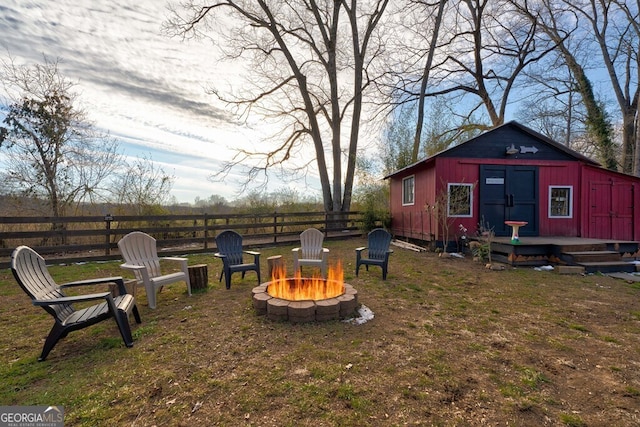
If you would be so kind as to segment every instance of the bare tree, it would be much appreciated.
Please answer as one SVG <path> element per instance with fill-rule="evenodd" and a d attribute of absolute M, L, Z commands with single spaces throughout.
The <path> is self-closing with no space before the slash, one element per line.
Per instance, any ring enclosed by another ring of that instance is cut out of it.
<path fill-rule="evenodd" d="M 162 208 L 169 200 L 174 178 L 153 162 L 149 156 L 135 159 L 131 164 L 125 164 L 118 175 L 114 178 L 111 194 L 111 198 L 122 212 L 137 215 L 150 215 L 162 213 Z"/>
<path fill-rule="evenodd" d="M 225 59 L 247 58 L 251 64 L 251 76 L 242 89 L 232 94 L 224 94 L 218 90 L 214 91 L 222 100 L 237 107 L 240 115 L 257 114 L 266 119 L 276 119 L 280 127 L 279 140 L 275 148 L 267 150 L 244 149 L 227 165 L 227 169 L 240 165 L 250 165 L 247 176 L 250 181 L 260 173 L 290 161 L 298 162 L 298 170 L 305 170 L 311 161 L 315 161 L 326 211 L 341 212 L 350 209 L 358 144 L 366 93 L 376 76 L 373 64 L 384 51 L 384 45 L 377 31 L 389 0 L 358 1 L 354 0 L 286 0 L 275 2 L 240 0 L 217 0 L 203 6 L 199 2 L 189 1 L 180 6 L 188 15 L 184 18 L 177 9 L 173 9 L 171 18 L 166 22 L 165 29 L 170 34 L 186 37 L 206 34 L 224 38 Z M 307 142 L 312 142 L 315 159 L 307 160 L 300 154 Z M 348 143 L 343 143 L 343 135 L 349 135 Z M 262 159 L 255 165 L 254 158 Z"/>
<path fill-rule="evenodd" d="M 384 174 L 388 174 L 405 167 L 413 163 L 411 155 L 413 149 L 411 143 L 416 119 L 415 110 L 408 104 L 403 104 L 396 107 L 393 112 L 389 117 L 378 144 L 378 147 L 383 164 L 383 170 Z"/>
<path fill-rule="evenodd" d="M 572 7 L 589 23 L 596 41 L 601 51 L 603 64 L 607 71 L 612 88 L 615 95 L 622 118 L 622 149 L 621 168 L 624 173 L 633 173 L 640 176 L 640 157 L 636 151 L 637 139 L 637 127 L 640 87 L 640 2 L 636 0 L 634 8 L 633 1 L 607 0 L 588 0 L 587 4 L 564 1 L 567 5 Z"/>
<path fill-rule="evenodd" d="M 555 45 L 575 80 L 575 85 L 582 98 L 586 111 L 586 124 L 588 132 L 596 143 L 598 148 L 598 158 L 607 169 L 617 170 L 617 163 L 615 145 L 613 140 L 611 123 L 602 103 L 597 100 L 584 66 L 578 59 L 579 46 L 584 40 L 586 36 L 579 26 L 578 13 L 572 5 L 563 1 L 542 0 L 530 5 L 527 0 L 512 0 L 517 10 L 531 21 L 536 23 L 541 33 L 546 35 Z"/>
<path fill-rule="evenodd" d="M 219 195 L 212 195 L 205 199 L 201 199 L 200 197 L 196 197 L 194 201 L 194 206 L 197 208 L 201 208 L 203 212 L 222 213 L 227 213 L 230 209 L 230 205 L 228 201 L 223 197 Z"/>
<path fill-rule="evenodd" d="M 7 112 L 0 130 L 0 144 L 6 156 L 6 170 L 2 175 L 3 180 L 12 194 L 44 201 L 47 207 L 46 214 L 56 217 L 64 216 L 70 208 L 103 192 L 105 188 L 101 186 L 108 180 L 120 159 L 115 141 L 95 130 L 83 111 L 75 106 L 77 96 L 72 90 L 74 85 L 60 74 L 57 61 L 53 62 L 45 59 L 44 64 L 19 66 L 9 59 L 1 62 L 0 77 L 7 95 L 5 106 Z"/>
<path fill-rule="evenodd" d="M 447 44 L 447 56 L 436 72 L 441 82 L 438 90 L 431 91 L 430 95 L 460 93 L 473 96 L 478 101 L 467 110 L 473 113 L 482 107 L 493 127 L 504 123 L 507 106 L 512 99 L 513 91 L 517 86 L 517 80 L 528 66 L 538 61 L 553 50 L 554 46 L 538 37 L 537 22 L 524 19 L 515 14 L 507 1 L 471 0 L 460 0 L 455 15 L 445 20 L 447 27 L 443 32 L 452 38 Z"/>
<path fill-rule="evenodd" d="M 527 98 L 523 99 L 517 112 L 517 116 L 549 138 L 559 142 L 563 142 L 567 147 L 574 148 L 574 140 L 581 138 L 586 131 L 586 112 L 574 79 L 560 53 L 556 51 L 552 53 L 527 72 L 527 76 L 535 90 Z"/>
<path fill-rule="evenodd" d="M 425 136 L 426 98 L 444 98 L 452 107 L 450 111 L 457 128 L 442 131 L 440 135 L 454 135 L 446 138 L 436 137 L 442 141 L 459 139 L 458 134 L 481 131 L 503 123 L 510 103 L 520 101 L 521 93 L 526 93 L 525 71 L 553 51 L 554 45 L 537 34 L 536 23 L 523 18 L 514 12 L 510 4 L 504 0 L 462 0 L 453 2 L 445 0 L 413 0 L 406 25 L 411 41 L 391 64 L 396 80 L 387 82 L 396 104 L 413 103 L 419 104 L 413 143 L 412 158 L 416 161 Z"/>
<path fill-rule="evenodd" d="M 434 19 L 431 37 L 421 79 L 420 90 L 418 94 L 418 114 L 411 158 L 413 163 L 417 161 L 421 144 L 425 110 L 425 101 L 427 89 L 429 82 L 430 73 L 433 66 L 433 62 L 438 42 L 440 29 L 445 10 L 445 6 L 448 0 L 439 0 L 437 3 L 437 11 Z M 430 6 L 427 2 L 426 6 Z M 420 0 L 418 3 L 422 3 Z"/>
<path fill-rule="evenodd" d="M 451 110 L 448 100 L 444 97 L 431 98 L 432 102 L 425 106 L 424 116 L 428 124 L 424 126 L 417 157 L 427 157 L 463 142 L 479 134 L 478 130 L 471 124 L 477 121 L 472 117 L 459 117 Z M 378 145 L 379 155 L 383 164 L 383 173 L 387 174 L 405 167 L 413 163 L 412 154 L 414 148 L 413 139 L 416 126 L 416 117 L 415 104 L 404 103 L 397 106 L 389 117 Z"/>

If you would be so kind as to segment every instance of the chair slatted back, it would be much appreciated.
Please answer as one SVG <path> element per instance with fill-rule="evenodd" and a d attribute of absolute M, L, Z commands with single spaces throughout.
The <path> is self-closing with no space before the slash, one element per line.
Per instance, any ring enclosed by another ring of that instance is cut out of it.
<path fill-rule="evenodd" d="M 151 277 L 156 277 L 161 275 L 160 264 L 159 258 L 157 252 L 156 239 L 146 233 L 135 231 L 128 234 L 118 241 L 118 246 L 125 261 L 128 264 L 142 265 L 146 267 L 148 272 Z M 137 271 L 135 271 L 136 279 L 142 282 L 142 275 Z"/>
<path fill-rule="evenodd" d="M 309 228 L 304 231 L 300 234 L 301 248 L 301 258 L 306 259 L 322 259 L 323 243 L 324 238 L 324 234 L 320 230 L 313 228 Z"/>
<path fill-rule="evenodd" d="M 50 274 L 47 269 L 45 260 L 40 255 L 30 248 L 26 246 L 20 246 L 14 250 L 11 260 L 11 267 L 13 275 L 20 286 L 33 300 L 47 300 L 59 298 L 65 296 Z M 55 304 L 50 306 L 42 306 L 46 311 L 59 320 L 62 321 L 76 310 L 69 304 Z"/>
<path fill-rule="evenodd" d="M 242 236 L 233 230 L 225 230 L 218 234 L 215 239 L 218 252 L 226 256 L 229 265 L 235 265 L 242 264 L 243 262 Z"/>
<path fill-rule="evenodd" d="M 371 231 L 368 235 L 368 257 L 371 259 L 380 260 L 384 260 L 390 244 L 392 237 L 390 233 L 383 229 L 379 228 Z"/>

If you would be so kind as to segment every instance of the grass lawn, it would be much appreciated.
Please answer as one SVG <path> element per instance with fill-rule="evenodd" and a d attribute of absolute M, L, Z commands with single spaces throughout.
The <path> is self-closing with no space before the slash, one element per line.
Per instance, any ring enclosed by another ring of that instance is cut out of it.
<path fill-rule="evenodd" d="M 8 270 L 0 270 L 0 405 L 62 405 L 65 410 L 65 426 L 379 426 L 421 425 L 426 426 L 640 426 L 640 288 L 636 285 L 601 275 L 569 276 L 523 268 L 492 271 L 470 259 L 440 258 L 435 253 L 418 253 L 395 247 L 385 282 L 378 267 L 361 268 L 359 279 L 355 277 L 355 247 L 366 245 L 364 239 L 326 242 L 332 260 L 342 260 L 346 281 L 357 289 L 359 302 L 374 311 L 375 319 L 360 325 L 338 322 L 300 324 L 276 323 L 254 313 L 250 291 L 257 283 L 255 273 L 235 274 L 229 291 L 218 280 L 222 263 L 211 255 L 190 256 L 190 264 L 208 263 L 209 289 L 187 297 L 184 284 L 168 285 L 158 296 L 158 309 L 149 310 L 143 288 L 138 288 L 137 298 L 143 324 L 132 323 L 135 345 L 125 349 L 114 322 L 108 321 L 70 334 L 56 345 L 45 362 L 36 362 L 53 319 L 39 307 L 33 307 Z M 84 278 L 129 274 L 115 262 L 51 267 L 50 272 L 60 282 Z M 291 245 L 262 249 L 262 273 L 266 277 L 268 256 L 282 254 L 292 272 Z"/>

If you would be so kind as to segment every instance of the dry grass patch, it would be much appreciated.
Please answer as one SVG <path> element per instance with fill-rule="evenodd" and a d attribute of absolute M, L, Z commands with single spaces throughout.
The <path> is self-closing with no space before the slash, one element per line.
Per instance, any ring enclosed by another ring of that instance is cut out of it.
<path fill-rule="evenodd" d="M 36 361 L 51 324 L 50 316 L 30 304 L 7 270 L 0 271 L 1 321 L 0 403 L 6 405 L 55 404 L 64 406 L 68 426 L 123 425 L 147 426 L 242 425 L 271 426 L 409 425 L 631 426 L 640 424 L 640 290 L 625 282 L 602 276 L 568 276 L 522 268 L 491 272 L 468 259 L 440 258 L 431 253 L 418 253 L 396 248 L 390 262 L 388 281 L 382 281 L 379 268 L 361 269 L 359 279 L 354 275 L 355 247 L 364 245 L 364 239 L 329 242 L 330 259 L 342 259 L 346 281 L 358 289 L 359 301 L 375 312 L 375 319 L 359 326 L 340 322 L 301 324 L 275 323 L 254 314 L 250 290 L 258 283 L 252 271 L 242 280 L 235 274 L 230 291 L 218 282 L 221 265 L 212 255 L 190 256 L 190 264 L 209 264 L 210 289 L 187 297 L 182 284 L 170 285 L 159 294 L 157 310 L 149 310 L 142 289 L 138 295 L 143 324 L 133 325 L 135 346 L 126 350 L 114 325 L 108 323 L 72 333 L 56 346 L 45 363 Z M 62 281 L 91 276 L 123 275 L 117 263 L 51 267 L 53 275 Z M 267 256 L 283 254 L 291 271 L 290 246 L 261 249 L 264 275 Z"/>

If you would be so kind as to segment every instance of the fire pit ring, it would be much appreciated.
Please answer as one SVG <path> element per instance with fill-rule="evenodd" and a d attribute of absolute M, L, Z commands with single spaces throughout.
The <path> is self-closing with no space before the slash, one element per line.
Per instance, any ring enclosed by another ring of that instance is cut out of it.
<path fill-rule="evenodd" d="M 295 301 L 272 297 L 268 292 L 268 287 L 273 282 L 266 282 L 252 289 L 252 297 L 253 305 L 257 315 L 266 315 L 271 321 L 288 321 L 294 323 L 303 323 L 316 321 L 320 322 L 325 321 L 342 319 L 351 317 L 355 314 L 358 305 L 357 290 L 348 284 L 344 283 L 344 293 L 336 297 L 318 300 L 307 300 Z"/>

